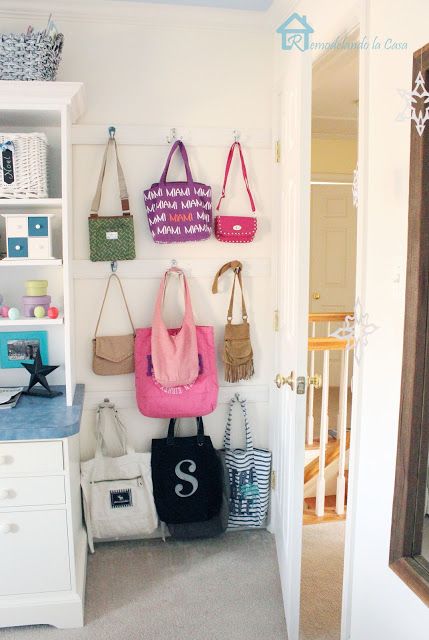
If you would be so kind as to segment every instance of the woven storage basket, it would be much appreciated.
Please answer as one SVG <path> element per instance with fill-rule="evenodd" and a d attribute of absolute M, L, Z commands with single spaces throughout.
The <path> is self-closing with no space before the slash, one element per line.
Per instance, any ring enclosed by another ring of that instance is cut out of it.
<path fill-rule="evenodd" d="M 47 175 L 47 138 L 45 133 L 0 133 L 0 198 L 48 198 Z M 9 162 L 7 169 L 1 146 L 7 142 L 11 142 L 12 152 L 13 180 L 11 183 Z M 6 168 L 9 172 L 6 177 Z"/>
<path fill-rule="evenodd" d="M 37 80 L 44 81 L 55 80 L 61 56 L 63 44 L 63 34 L 57 34 L 54 38 L 42 32 L 33 32 L 29 34 L 0 34 L 0 80 L 17 80 L 28 81 Z"/>

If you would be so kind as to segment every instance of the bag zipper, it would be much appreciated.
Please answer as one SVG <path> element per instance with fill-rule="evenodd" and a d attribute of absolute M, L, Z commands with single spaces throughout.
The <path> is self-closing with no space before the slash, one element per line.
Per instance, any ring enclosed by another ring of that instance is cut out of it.
<path fill-rule="evenodd" d="M 90 484 L 94 484 L 110 482 L 127 482 L 135 480 L 139 481 L 137 486 L 143 486 L 144 482 L 143 481 L 143 477 L 144 476 L 140 475 L 132 478 L 123 478 L 107 479 L 92 481 L 91 480 Z"/>

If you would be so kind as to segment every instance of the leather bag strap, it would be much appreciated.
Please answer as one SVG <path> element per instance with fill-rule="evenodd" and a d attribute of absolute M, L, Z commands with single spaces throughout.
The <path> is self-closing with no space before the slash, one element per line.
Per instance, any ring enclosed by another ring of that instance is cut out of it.
<path fill-rule="evenodd" d="M 115 278 L 119 285 L 128 315 L 133 331 L 134 337 L 136 332 L 134 326 L 131 316 L 130 312 L 121 282 L 118 276 L 114 273 L 109 276 L 109 277 L 104 296 L 98 319 L 95 330 L 94 337 L 95 338 L 97 337 L 97 333 L 108 292 L 112 279 Z"/>
<path fill-rule="evenodd" d="M 247 323 L 248 319 L 247 311 L 244 297 L 241 272 L 243 267 L 241 261 L 232 261 L 223 265 L 218 271 L 215 276 L 212 287 L 212 293 L 216 294 L 218 291 L 218 281 L 220 276 L 230 269 L 232 269 L 234 273 L 234 278 L 227 318 L 228 324 L 231 324 L 233 315 L 233 308 L 235 292 L 236 280 L 238 280 L 241 291 L 242 309 L 242 316 L 243 322 Z"/>
<path fill-rule="evenodd" d="M 96 191 L 91 207 L 91 212 L 90 217 L 94 218 L 98 217 L 98 214 L 100 206 L 103 182 L 106 170 L 107 159 L 109 148 L 113 145 L 115 151 L 117 172 L 120 196 L 122 212 L 122 216 L 130 216 L 130 210 L 128 193 L 125 181 L 123 170 L 119 159 L 116 140 L 113 138 L 109 138 L 103 157 L 99 178 Z"/>
<path fill-rule="evenodd" d="M 221 202 L 225 195 L 226 186 L 233 157 L 235 148 L 238 148 L 240 156 L 243 178 L 245 183 L 249 198 L 253 214 L 256 210 L 253 198 L 250 188 L 247 173 L 245 162 L 240 143 L 238 141 L 233 143 L 229 151 L 225 171 L 222 193 L 219 200 L 218 204 L 216 208 L 219 212 Z"/>

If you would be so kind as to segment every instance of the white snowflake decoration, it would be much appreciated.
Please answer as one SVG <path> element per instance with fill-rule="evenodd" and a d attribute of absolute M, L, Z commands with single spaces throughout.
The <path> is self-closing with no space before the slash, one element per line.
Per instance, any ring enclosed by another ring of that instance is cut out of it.
<path fill-rule="evenodd" d="M 353 204 L 355 208 L 358 208 L 358 163 L 353 173 L 352 194 L 353 200 Z"/>
<path fill-rule="evenodd" d="M 368 336 L 375 332 L 379 328 L 374 324 L 369 322 L 369 313 L 363 313 L 363 309 L 359 297 L 356 301 L 353 316 L 346 316 L 345 321 L 345 325 L 334 332 L 329 336 L 339 339 L 347 341 L 346 351 L 354 350 L 354 357 L 357 363 L 360 363 L 363 348 L 367 346 L 368 342 Z"/>
<path fill-rule="evenodd" d="M 422 137 L 426 124 L 429 119 L 429 94 L 425 86 L 425 81 L 420 70 L 416 78 L 414 88 L 412 91 L 399 89 L 398 92 L 405 102 L 405 106 L 402 112 L 397 116 L 396 121 L 402 121 L 411 120 L 415 122 L 417 132 Z M 420 102 L 422 107 L 424 106 L 424 109 L 418 107 L 418 112 L 416 109 L 417 102 Z"/>

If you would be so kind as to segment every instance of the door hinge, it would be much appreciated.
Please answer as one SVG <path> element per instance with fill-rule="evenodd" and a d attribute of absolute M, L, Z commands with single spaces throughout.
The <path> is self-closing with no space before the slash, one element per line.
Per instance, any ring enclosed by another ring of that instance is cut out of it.
<path fill-rule="evenodd" d="M 276 489 L 276 474 L 275 470 L 272 470 L 271 473 L 271 489 L 274 490 Z"/>
<path fill-rule="evenodd" d="M 281 161 L 281 145 L 280 140 L 277 140 L 275 143 L 275 161 L 276 163 L 280 163 Z"/>
<path fill-rule="evenodd" d="M 273 328 L 275 332 L 278 332 L 279 330 L 279 310 L 277 309 L 274 310 L 273 321 Z"/>

